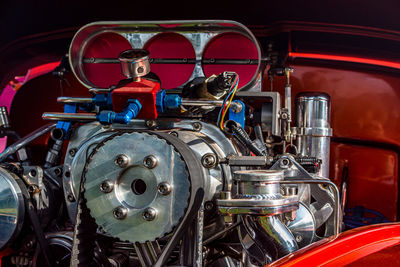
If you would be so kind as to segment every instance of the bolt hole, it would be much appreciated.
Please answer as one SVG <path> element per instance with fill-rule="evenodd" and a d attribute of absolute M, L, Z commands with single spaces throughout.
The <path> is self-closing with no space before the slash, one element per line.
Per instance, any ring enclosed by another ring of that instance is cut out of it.
<path fill-rule="evenodd" d="M 131 188 L 134 194 L 138 195 L 142 195 L 146 191 L 147 187 L 145 182 L 141 179 L 136 179 L 132 182 L 131 187 Z"/>

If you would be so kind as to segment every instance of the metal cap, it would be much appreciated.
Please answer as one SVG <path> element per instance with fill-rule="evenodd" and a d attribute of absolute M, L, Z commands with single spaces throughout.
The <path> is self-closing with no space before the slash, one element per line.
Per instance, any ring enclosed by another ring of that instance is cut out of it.
<path fill-rule="evenodd" d="M 140 77 L 144 76 L 150 72 L 149 53 L 147 50 L 141 49 L 132 49 L 121 52 L 118 57 L 121 64 L 122 69 L 122 73 L 128 78 L 133 78 Z"/>

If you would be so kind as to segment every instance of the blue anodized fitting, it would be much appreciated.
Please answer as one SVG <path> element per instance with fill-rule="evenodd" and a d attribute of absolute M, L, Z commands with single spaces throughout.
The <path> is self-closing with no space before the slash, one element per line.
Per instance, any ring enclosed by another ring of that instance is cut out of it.
<path fill-rule="evenodd" d="M 166 90 L 161 90 L 157 92 L 156 97 L 156 108 L 159 113 L 162 113 L 166 111 L 166 109 L 175 109 L 179 107 L 182 103 L 182 99 L 179 95 L 175 94 L 166 94 Z"/>
<path fill-rule="evenodd" d="M 137 116 L 142 107 L 141 103 L 136 99 L 130 99 L 127 101 L 127 105 L 123 111 L 119 113 L 117 113 L 113 111 L 102 111 L 97 115 L 97 119 L 100 123 L 105 124 L 119 123 L 122 124 L 128 124 L 131 120 Z"/>

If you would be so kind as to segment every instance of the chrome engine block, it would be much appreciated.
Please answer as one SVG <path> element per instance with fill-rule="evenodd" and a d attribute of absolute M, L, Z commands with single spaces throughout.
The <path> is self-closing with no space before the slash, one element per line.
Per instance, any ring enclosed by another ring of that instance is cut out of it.
<path fill-rule="evenodd" d="M 261 58 L 257 62 L 257 70 L 252 79 L 238 90 L 239 74 L 229 70 L 198 80 L 205 74 L 198 70 L 193 72 L 192 78 L 174 94 L 160 88 L 160 80 L 145 75 L 151 74 L 148 51 L 135 49 L 122 52 L 119 57 L 126 80 L 108 88 L 94 88 L 81 65 L 92 63 L 81 55 L 91 39 L 103 30 L 102 25 L 93 24 L 78 32 L 71 45 L 70 60 L 73 71 L 81 82 L 91 89 L 94 98 L 61 97 L 57 100 L 65 105 L 65 113 L 45 113 L 42 118 L 56 121 L 19 140 L 0 154 L 0 207 L 10 213 L 0 215 L 0 250 L 16 241 L 39 244 L 34 256 L 26 255 L 13 261 L 30 262 L 35 266 L 44 266 L 65 260 L 52 252 L 68 253 L 66 266 L 201 266 L 263 266 L 323 238 L 339 233 L 341 226 L 341 210 L 338 189 L 329 179 L 330 105 L 329 96 L 321 93 L 304 93 L 295 98 L 296 117 L 292 122 L 290 68 L 285 68 L 283 72 L 287 79 L 283 108 L 279 92 L 261 92 Z M 169 22 L 181 34 L 192 40 L 198 55 L 206 44 L 197 41 L 232 32 L 241 34 L 253 42 L 259 55 L 260 48 L 251 32 L 241 24 L 234 22 L 206 22 L 176 26 Z M 39 166 L 5 160 L 12 154 L 21 152 L 28 143 L 51 131 L 53 146 L 47 151 L 46 164 Z M 139 23 L 134 33 L 130 27 L 122 34 L 123 26 L 108 25 L 112 29 L 134 42 L 147 40 L 156 33 L 140 33 L 149 29 Z M 19 237 L 22 231 L 31 232 L 31 238 L 27 242 Z M 31 226 L 24 222 L 24 217 L 30 218 Z M 61 157 L 63 145 L 67 152 Z"/>

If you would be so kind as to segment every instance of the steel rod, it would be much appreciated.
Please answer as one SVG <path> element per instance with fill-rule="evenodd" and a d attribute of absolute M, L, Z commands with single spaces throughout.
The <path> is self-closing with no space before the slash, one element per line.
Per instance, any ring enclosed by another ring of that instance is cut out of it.
<path fill-rule="evenodd" d="M 61 113 L 55 112 L 53 113 L 43 113 L 42 117 L 44 120 L 48 120 L 67 121 L 83 121 L 81 122 L 95 121 L 96 119 L 96 114 L 94 113 Z"/>

